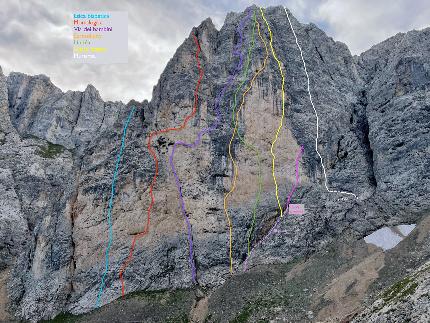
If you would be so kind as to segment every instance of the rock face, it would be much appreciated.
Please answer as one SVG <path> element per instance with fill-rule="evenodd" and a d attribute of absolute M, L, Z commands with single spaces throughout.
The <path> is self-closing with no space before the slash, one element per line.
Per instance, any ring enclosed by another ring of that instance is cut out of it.
<path fill-rule="evenodd" d="M 255 213 L 255 228 L 250 247 L 256 246 L 248 265 L 286 263 L 297 257 L 309 255 L 345 232 L 357 239 L 382 226 L 417 221 L 430 210 L 429 160 L 430 100 L 430 29 L 399 34 L 354 58 L 345 45 L 330 38 L 314 25 L 300 24 L 290 13 L 290 18 L 302 50 L 310 80 L 310 89 L 319 119 L 318 150 L 324 162 L 329 190 L 352 192 L 358 197 L 327 191 L 321 161 L 315 149 L 316 117 L 307 93 L 307 81 L 298 47 L 282 6 L 268 8 L 263 12 L 270 27 L 270 33 L 259 9 L 254 6 L 241 13 L 229 13 L 221 30 L 217 31 L 209 18 L 193 30 L 169 62 L 153 92 L 152 100 L 139 103 L 103 102 L 95 88 L 89 85 L 84 92 L 63 92 L 54 86 L 46 76 L 29 76 L 18 73 L 0 77 L 0 156 L 2 163 L 0 170 L 0 261 L 1 279 L 8 282 L 7 288 L 0 290 L 3 317 L 36 320 L 50 318 L 61 312 L 84 313 L 95 308 L 105 267 L 105 251 L 109 249 L 109 264 L 100 301 L 105 304 L 121 296 L 120 268 L 128 256 L 133 237 L 146 229 L 151 185 L 155 172 L 155 163 L 147 147 L 149 134 L 153 131 L 180 126 L 193 107 L 198 72 L 193 34 L 198 38 L 201 49 L 199 57 L 204 74 L 199 91 L 197 113 L 183 130 L 166 132 L 152 137 L 152 146 L 158 158 L 158 176 L 153 189 L 154 200 L 148 232 L 136 241 L 133 256 L 124 273 L 125 291 L 185 288 L 193 285 L 189 261 L 187 227 L 182 216 L 175 181 L 170 168 L 169 155 L 175 141 L 194 142 L 199 131 L 220 119 L 218 127 L 203 137 L 201 144 L 194 149 L 178 147 L 174 160 L 191 224 L 198 284 L 207 288 L 221 285 L 229 276 L 229 225 L 223 210 L 224 194 L 230 190 L 235 172 L 227 149 L 233 132 L 232 117 L 235 91 L 239 102 L 256 70 L 262 67 L 268 49 L 267 64 L 246 95 L 238 121 L 239 132 L 248 145 L 235 138 L 230 149 L 239 170 L 235 190 L 229 197 L 227 207 L 231 218 L 233 272 L 241 271 L 247 254 L 247 233 L 254 222 L 252 208 L 261 182 L 260 200 Z M 273 152 L 276 156 L 275 167 L 280 202 L 284 204 L 295 180 L 295 159 L 300 146 L 305 148 L 299 164 L 301 180 L 290 202 L 305 204 L 305 215 L 284 216 L 276 233 L 260 243 L 280 214 L 273 179 L 271 147 L 282 116 L 282 78 L 270 45 L 271 32 L 273 50 L 280 62 L 285 79 L 285 114 Z M 215 100 L 238 65 L 238 56 L 232 54 L 240 39 L 237 27 L 244 20 L 242 54 L 249 59 L 249 72 L 245 73 L 246 60 L 231 86 L 226 88 L 220 104 L 220 117 L 214 110 Z M 127 129 L 116 184 L 112 191 L 112 177 L 115 171 L 126 119 L 133 104 L 136 108 Z"/>
<path fill-rule="evenodd" d="M 49 78 L 43 75 L 32 77 L 19 73 L 11 73 L 8 78 L 8 97 L 10 109 L 10 116 L 12 123 L 23 137 L 31 135 L 71 149 L 77 148 L 84 149 L 97 133 L 111 127 L 118 116 L 118 111 L 125 105 L 121 103 L 103 102 L 98 92 L 92 85 L 88 86 L 84 92 L 70 91 L 63 93 L 50 82 Z"/>
<path fill-rule="evenodd" d="M 429 40 L 430 30 L 428 28 L 422 31 L 412 31 L 405 34 L 399 34 L 373 47 L 361 55 L 357 61 L 365 84 L 363 93 L 365 97 L 367 115 L 369 127 L 369 138 L 373 151 L 373 168 L 377 184 L 376 197 L 382 203 L 389 202 L 385 209 L 390 208 L 392 214 L 396 213 L 399 218 L 404 218 L 412 214 L 425 210 L 422 197 L 427 195 L 429 191 L 430 174 L 429 159 L 424 156 L 429 153 L 430 127 L 429 121 L 430 115 L 430 67 L 428 54 L 430 50 Z M 417 186 L 418 181 L 424 184 Z"/>

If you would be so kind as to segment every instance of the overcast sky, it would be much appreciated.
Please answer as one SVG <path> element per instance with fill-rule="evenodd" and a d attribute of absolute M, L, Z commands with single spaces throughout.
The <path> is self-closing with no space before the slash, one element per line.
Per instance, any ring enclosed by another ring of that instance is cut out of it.
<path fill-rule="evenodd" d="M 346 43 L 353 54 L 358 54 L 375 44 L 397 33 L 415 29 L 421 29 L 430 25 L 430 9 L 429 0 L 289 0 L 279 1 L 271 0 L 261 1 L 227 0 L 107 0 L 103 1 L 87 0 L 62 1 L 58 0 L 0 0 L 0 64 L 5 74 L 16 71 L 33 75 L 44 74 L 50 77 L 54 84 L 64 90 L 84 90 L 87 84 L 93 84 L 99 91 L 104 100 L 120 100 L 126 103 L 131 99 L 142 100 L 151 98 L 152 90 L 169 59 L 173 56 L 176 49 L 189 34 L 193 26 L 197 26 L 205 18 L 210 17 L 219 30 L 227 13 L 231 11 L 242 11 L 253 3 L 261 6 L 284 5 L 303 23 L 313 22 L 336 40 Z M 111 10 L 128 11 L 128 25 L 128 64 L 93 65 L 76 63 L 71 60 L 71 28 L 67 21 L 71 12 L 85 10 L 107 11 Z"/>

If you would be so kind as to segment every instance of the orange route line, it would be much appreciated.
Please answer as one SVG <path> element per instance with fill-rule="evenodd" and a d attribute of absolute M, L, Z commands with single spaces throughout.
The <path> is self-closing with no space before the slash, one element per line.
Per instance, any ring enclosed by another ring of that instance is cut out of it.
<path fill-rule="evenodd" d="M 156 131 L 151 132 L 148 138 L 147 147 L 155 162 L 155 173 L 150 186 L 149 193 L 151 200 L 151 202 L 147 210 L 147 220 L 145 230 L 136 234 L 135 235 L 132 241 L 128 257 L 124 262 L 121 267 L 119 274 L 119 278 L 121 282 L 121 288 L 122 296 L 125 297 L 125 285 L 123 277 L 123 273 L 133 258 L 133 254 L 136 242 L 140 238 L 147 234 L 149 230 L 151 211 L 153 206 L 155 202 L 154 199 L 153 188 L 156 183 L 159 168 L 158 167 L 158 160 L 155 152 L 152 148 L 151 143 L 153 137 L 160 134 L 165 133 L 172 131 L 179 131 L 184 129 L 191 118 L 193 118 L 197 111 L 198 93 L 201 81 L 203 77 L 203 70 L 200 65 L 200 61 L 198 56 L 201 51 L 201 48 L 197 38 L 194 34 L 192 34 L 197 48 L 195 58 L 196 56 L 197 65 L 199 72 L 199 77 L 194 93 L 194 105 L 191 114 L 186 117 L 183 122 L 181 126 L 174 128 L 168 128 Z"/>

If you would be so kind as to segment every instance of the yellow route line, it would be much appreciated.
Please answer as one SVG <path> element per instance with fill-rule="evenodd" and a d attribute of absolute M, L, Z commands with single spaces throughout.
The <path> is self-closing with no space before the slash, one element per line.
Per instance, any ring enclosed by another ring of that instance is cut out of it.
<path fill-rule="evenodd" d="M 279 126 L 275 135 L 275 137 L 271 145 L 271 149 L 270 151 L 272 155 L 272 175 L 274 180 L 275 186 L 275 191 L 276 197 L 280 212 L 280 217 L 283 218 L 283 212 L 281 204 L 279 199 L 278 188 L 275 173 L 275 159 L 276 157 L 273 151 L 274 146 L 278 138 L 278 136 L 283 124 L 283 119 L 285 115 L 285 99 L 284 88 L 285 80 L 284 75 L 282 69 L 281 63 L 277 57 L 272 44 L 273 39 L 272 36 L 272 32 L 268 23 L 264 15 L 262 8 L 260 7 L 261 16 L 265 22 L 269 32 L 270 40 L 270 45 L 272 54 L 275 60 L 277 61 L 280 72 L 282 79 L 282 115 Z"/>
<path fill-rule="evenodd" d="M 231 146 L 237 132 L 238 124 L 239 113 L 242 108 L 244 104 L 246 93 L 251 89 L 256 78 L 265 68 L 268 57 L 269 56 L 266 42 L 262 36 L 260 30 L 260 26 L 257 20 L 256 21 L 259 36 L 265 47 L 266 53 L 263 63 L 262 67 L 258 70 L 256 72 L 250 82 L 250 84 L 244 92 L 242 96 L 242 100 L 240 105 L 236 112 L 235 125 L 233 133 L 229 143 L 228 150 L 229 156 L 232 162 L 234 171 L 234 175 L 232 184 L 231 188 L 229 192 L 225 194 L 224 201 L 224 209 L 227 219 L 229 226 L 229 243 L 230 251 L 229 249 L 230 265 L 230 272 L 233 273 L 232 247 L 232 226 L 231 219 L 228 214 L 227 201 L 229 195 L 232 194 L 235 189 L 237 179 L 238 175 L 238 168 L 236 163 L 231 153 Z"/>

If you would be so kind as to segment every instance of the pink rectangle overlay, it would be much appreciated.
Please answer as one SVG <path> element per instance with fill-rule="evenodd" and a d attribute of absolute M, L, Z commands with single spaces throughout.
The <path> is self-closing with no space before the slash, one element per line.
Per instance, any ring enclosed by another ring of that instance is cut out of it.
<path fill-rule="evenodd" d="M 304 205 L 302 204 L 290 204 L 288 208 L 288 213 L 292 215 L 300 215 L 304 214 Z"/>

